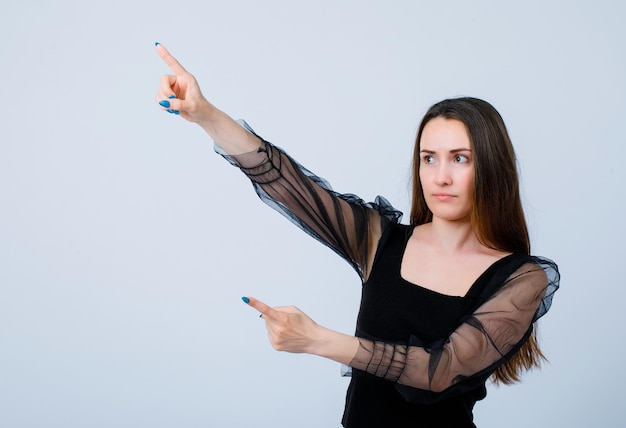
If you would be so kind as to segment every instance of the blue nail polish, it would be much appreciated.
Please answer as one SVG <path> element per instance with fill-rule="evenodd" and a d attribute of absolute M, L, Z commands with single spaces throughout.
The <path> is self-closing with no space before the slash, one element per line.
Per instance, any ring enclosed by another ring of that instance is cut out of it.
<path fill-rule="evenodd" d="M 174 114 L 174 110 L 170 109 L 165 110 L 169 113 Z"/>
<path fill-rule="evenodd" d="M 167 98 L 172 99 L 176 99 L 177 98 L 176 95 L 171 95 Z"/>
<path fill-rule="evenodd" d="M 242 301 L 247 304 L 249 304 L 250 300 L 248 297 L 242 297 Z"/>
<path fill-rule="evenodd" d="M 155 46 L 157 46 L 161 44 L 159 42 L 155 42 Z"/>
<path fill-rule="evenodd" d="M 177 110 L 172 110 L 172 113 L 176 115 L 178 115 L 181 113 Z"/>
<path fill-rule="evenodd" d="M 170 102 L 166 100 L 163 100 L 159 102 L 160 105 L 166 108 L 169 108 L 170 106 Z"/>

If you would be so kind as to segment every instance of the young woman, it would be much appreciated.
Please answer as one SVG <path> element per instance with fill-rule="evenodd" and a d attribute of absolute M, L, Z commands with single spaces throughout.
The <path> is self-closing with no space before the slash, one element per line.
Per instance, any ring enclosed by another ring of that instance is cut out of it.
<path fill-rule="evenodd" d="M 523 371 L 539 365 L 543 357 L 534 334 L 534 323 L 548 311 L 559 281 L 558 267 L 550 260 L 530 255 L 530 244 L 520 199 L 514 152 L 501 116 L 489 103 L 472 97 L 445 100 L 432 106 L 421 122 L 415 144 L 411 225 L 399 224 L 401 214 L 380 197 L 370 204 L 353 195 L 333 193 L 327 183 L 290 158 L 285 152 L 258 136 L 245 123 L 239 124 L 205 100 L 194 77 L 188 72 L 158 43 L 157 51 L 175 74 L 163 76 L 156 100 L 163 109 L 200 125 L 216 142 L 218 152 L 249 177 L 260 197 L 311 235 L 334 250 L 353 266 L 363 282 L 361 305 L 354 337 L 321 327 L 295 307 L 273 308 L 250 296 L 242 299 L 261 313 L 275 350 L 319 355 L 350 366 L 352 374 L 342 424 L 347 427 L 414 426 L 473 427 L 472 406 L 486 395 L 485 383 L 490 376 L 497 382 L 514 383 Z"/>

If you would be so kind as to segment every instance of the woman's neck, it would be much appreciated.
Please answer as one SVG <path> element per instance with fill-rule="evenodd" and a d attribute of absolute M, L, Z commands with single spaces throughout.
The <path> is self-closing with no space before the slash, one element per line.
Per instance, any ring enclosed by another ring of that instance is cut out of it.
<path fill-rule="evenodd" d="M 484 246 L 478 240 L 469 220 L 465 221 L 450 221 L 434 218 L 432 222 L 425 224 L 425 237 L 431 245 L 441 251 L 450 253 L 467 252 L 472 252 Z"/>

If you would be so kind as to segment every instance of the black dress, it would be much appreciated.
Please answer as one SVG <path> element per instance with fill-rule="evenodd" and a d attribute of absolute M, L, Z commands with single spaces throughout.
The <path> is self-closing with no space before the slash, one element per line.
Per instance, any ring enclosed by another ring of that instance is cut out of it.
<path fill-rule="evenodd" d="M 401 277 L 400 270 L 405 248 L 414 228 L 404 225 L 390 224 L 383 234 L 372 271 L 367 281 L 363 284 L 361 305 L 358 317 L 356 336 L 363 337 L 385 338 L 386 342 L 405 343 L 409 337 L 420 338 L 421 342 L 430 346 L 446 339 L 481 302 L 481 296 L 487 288 L 497 287 L 522 265 L 532 259 L 522 254 L 512 254 L 495 262 L 479 277 L 463 297 L 444 295 L 408 282 Z M 397 384 L 354 368 L 347 396 L 347 404 L 342 423 L 347 427 L 413 426 L 426 427 L 474 427 L 472 409 L 476 401 L 486 397 L 485 375 L 464 387 L 442 393 L 429 395 L 426 391 L 415 390 L 412 397 L 406 390 L 400 391 Z M 420 421 L 415 420 L 417 414 Z"/>
<path fill-rule="evenodd" d="M 379 196 L 374 203 L 367 203 L 355 196 L 335 193 L 326 182 L 297 163 L 276 146 L 265 142 L 258 151 L 235 156 L 225 155 L 217 145 L 216 150 L 248 176 L 261 199 L 284 215 L 309 234 L 338 253 L 354 267 L 363 282 L 361 305 L 355 334 L 361 345 L 350 364 L 352 377 L 347 393 L 345 410 L 342 422 L 345 427 L 413 426 L 418 427 L 438 426 L 473 427 L 472 410 L 475 402 L 486 396 L 485 382 L 497 367 L 513 356 L 531 334 L 534 322 L 548 311 L 559 280 L 557 265 L 547 259 L 514 253 L 497 261 L 482 274 L 463 297 L 443 295 L 405 281 L 400 274 L 401 259 L 414 227 L 398 224 L 402 214 Z M 367 263 L 373 251 L 376 257 L 369 272 Z"/>

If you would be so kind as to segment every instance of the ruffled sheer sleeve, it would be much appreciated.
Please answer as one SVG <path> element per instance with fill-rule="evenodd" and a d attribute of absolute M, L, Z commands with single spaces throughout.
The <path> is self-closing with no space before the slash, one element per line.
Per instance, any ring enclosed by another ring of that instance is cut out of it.
<path fill-rule="evenodd" d="M 257 151 L 236 155 L 227 155 L 216 143 L 215 150 L 232 164 L 240 168 L 242 172 L 248 176 L 261 200 L 278 211 L 307 233 L 332 249 L 350 263 L 359 274 L 362 280 L 366 278 L 368 267 L 385 225 L 390 222 L 398 222 L 403 214 L 396 210 L 383 198 L 379 196 L 374 203 L 367 203 L 355 195 L 335 193 L 325 180 L 317 176 L 292 159 L 281 149 L 262 139 L 262 146 Z M 254 131 L 243 120 L 238 123 L 255 135 Z"/>
<path fill-rule="evenodd" d="M 558 288 L 560 276 L 556 264 L 549 260 L 536 257 L 529 257 L 530 261 L 525 263 L 506 279 L 491 296 L 486 299 L 447 339 L 433 344 L 423 344 L 417 337 L 411 337 L 406 344 L 395 344 L 359 338 L 360 347 L 350 365 L 354 368 L 397 383 L 398 390 L 410 401 L 431 402 L 476 387 L 485 381 L 497 367 L 509 359 L 518 350 L 531 334 L 534 322 L 546 313 L 551 305 L 553 295 Z"/>

